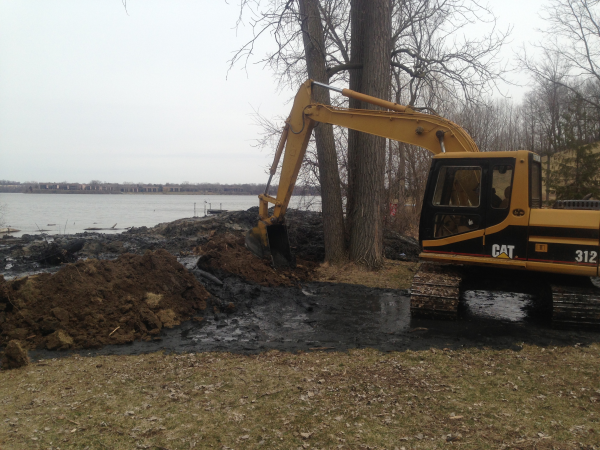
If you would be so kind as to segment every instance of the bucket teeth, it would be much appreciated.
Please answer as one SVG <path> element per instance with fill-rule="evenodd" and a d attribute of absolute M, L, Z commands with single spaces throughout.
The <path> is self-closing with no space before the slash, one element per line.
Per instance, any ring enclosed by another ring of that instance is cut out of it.
<path fill-rule="evenodd" d="M 410 308 L 412 317 L 424 317 L 436 319 L 453 320 L 457 319 L 458 315 L 458 308 L 460 296 L 460 287 L 462 279 L 462 275 L 456 268 L 428 263 L 424 263 L 414 277 L 411 289 L 411 303 Z"/>
<path fill-rule="evenodd" d="M 552 317 L 553 325 L 557 327 L 566 328 L 600 329 L 600 289 L 592 286 L 588 287 L 581 287 L 558 285 L 552 285 Z"/>

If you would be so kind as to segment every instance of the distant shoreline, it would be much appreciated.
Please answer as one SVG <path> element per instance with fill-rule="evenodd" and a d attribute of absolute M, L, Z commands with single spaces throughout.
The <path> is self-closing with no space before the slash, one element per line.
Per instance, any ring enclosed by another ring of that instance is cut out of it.
<path fill-rule="evenodd" d="M 213 195 L 236 196 L 257 196 L 265 192 L 267 185 L 247 184 L 241 184 L 229 185 L 216 183 L 188 184 L 184 185 L 162 184 L 151 185 L 139 184 L 119 184 L 115 183 L 93 184 L 67 183 L 33 183 L 21 184 L 16 182 L 9 184 L 0 184 L 0 193 L 58 194 L 98 194 L 102 195 L 113 194 L 176 195 Z M 296 195 L 305 196 L 316 196 L 320 194 L 317 188 L 310 186 L 296 186 Z M 271 193 L 277 192 L 279 185 L 270 185 Z"/>
<path fill-rule="evenodd" d="M 98 191 L 64 191 L 60 190 L 54 191 L 44 190 L 42 191 L 36 191 L 18 192 L 12 191 L 8 192 L 4 191 L 0 191 L 0 194 L 40 194 L 79 195 L 135 195 L 158 196 L 194 196 L 192 195 L 201 196 L 209 195 L 214 196 L 245 196 L 258 197 L 258 194 L 244 193 L 218 193 L 196 192 L 120 192 Z M 301 196 L 308 196 L 313 197 L 318 195 L 313 195 L 306 193 L 297 193 L 293 192 L 292 197 Z"/>
<path fill-rule="evenodd" d="M 18 192 L 0 192 L 1 193 L 12 193 L 35 194 L 58 194 L 65 195 L 63 194 L 74 195 L 148 195 L 152 196 L 161 195 L 169 196 L 178 195 L 208 195 L 231 196 L 257 196 L 257 194 L 243 193 L 219 193 L 197 192 L 121 192 L 99 191 L 75 191 L 53 190 L 55 191 L 47 190 L 32 190 L 34 191 Z"/>

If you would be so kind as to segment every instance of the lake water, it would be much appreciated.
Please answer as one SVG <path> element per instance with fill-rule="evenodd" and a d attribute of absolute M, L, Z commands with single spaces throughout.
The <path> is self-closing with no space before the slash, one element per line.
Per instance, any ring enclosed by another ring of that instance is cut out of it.
<path fill-rule="evenodd" d="M 205 209 L 244 210 L 258 205 L 258 197 L 253 195 L 235 196 L 203 195 L 103 195 L 81 194 L 36 194 L 0 193 L 0 204 L 3 208 L 5 225 L 22 231 L 11 234 L 17 237 L 23 234 L 34 234 L 44 230 L 49 234 L 61 234 L 65 232 L 69 234 L 83 232 L 85 228 L 109 228 L 116 224 L 122 230 L 102 231 L 107 233 L 119 232 L 128 227 L 153 226 L 163 222 L 194 216 L 194 203 L 196 207 L 196 216 L 205 216 Z M 320 197 L 306 197 L 294 196 L 290 203 L 290 208 L 304 208 L 318 211 L 321 207 Z"/>

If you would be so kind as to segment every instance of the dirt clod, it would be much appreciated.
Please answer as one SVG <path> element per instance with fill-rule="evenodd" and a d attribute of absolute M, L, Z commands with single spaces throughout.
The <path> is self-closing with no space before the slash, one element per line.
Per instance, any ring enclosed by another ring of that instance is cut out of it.
<path fill-rule="evenodd" d="M 162 297 L 162 295 L 158 294 L 150 293 L 150 292 L 146 294 L 146 302 L 148 306 L 152 309 L 155 309 L 159 307 L 161 303 Z"/>
<path fill-rule="evenodd" d="M 63 308 L 57 307 L 51 310 L 51 311 L 55 318 L 59 320 L 62 323 L 66 325 L 69 321 L 69 316 L 70 318 L 68 311 Z"/>
<path fill-rule="evenodd" d="M 10 369 L 17 368 L 25 366 L 29 364 L 29 359 L 26 350 L 21 346 L 20 342 L 15 340 L 11 340 L 7 345 L 4 351 L 0 362 L 3 369 Z"/>
<path fill-rule="evenodd" d="M 54 350 L 58 349 L 61 350 L 65 350 L 69 348 L 73 345 L 73 338 L 69 334 L 62 330 L 58 330 L 46 337 L 46 348 L 50 350 Z"/>
<path fill-rule="evenodd" d="M 180 324 L 177 315 L 174 311 L 170 309 L 160 311 L 156 314 L 157 318 L 161 321 L 163 326 L 167 328 L 171 328 Z"/>

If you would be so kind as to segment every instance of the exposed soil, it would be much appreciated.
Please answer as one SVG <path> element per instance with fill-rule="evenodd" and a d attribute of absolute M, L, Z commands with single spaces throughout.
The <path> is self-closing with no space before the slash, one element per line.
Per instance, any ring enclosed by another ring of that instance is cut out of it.
<path fill-rule="evenodd" d="M 246 211 L 230 212 L 207 218 L 188 218 L 150 228 L 139 228 L 115 235 L 96 233 L 49 237 L 35 236 L 0 240 L 0 273 L 10 282 L 0 278 L 0 347 L 13 339 L 26 343 L 36 357 L 54 357 L 57 353 L 46 349 L 103 347 L 97 353 L 142 353 L 154 350 L 260 352 L 272 348 L 290 351 L 324 347 L 340 349 L 371 347 L 383 350 L 490 345 L 514 349 L 523 342 L 546 345 L 598 342 L 600 333 L 552 331 L 546 303 L 531 290 L 518 288 L 516 274 L 494 271 L 489 279 L 476 272 L 469 278 L 479 282 L 466 290 L 461 302 L 459 320 L 454 322 L 426 321 L 410 318 L 408 289 L 415 267 L 414 261 L 419 249 L 415 240 L 386 230 L 384 244 L 389 267 L 377 273 L 363 273 L 360 269 L 318 266 L 324 255 L 321 217 L 318 213 L 291 211 L 287 214 L 290 243 L 300 265 L 293 271 L 275 271 L 267 260 L 258 260 L 244 247 L 244 235 L 257 221 L 257 207 Z M 494 285 L 496 280 L 505 280 L 507 294 L 479 291 Z M 194 316 L 198 319 L 174 330 L 164 330 Z M 531 285 L 531 274 L 522 274 L 524 287 Z M 110 345 L 143 340 L 130 346 Z M 48 257 L 57 252 L 60 259 Z"/>
<path fill-rule="evenodd" d="M 194 253 L 200 256 L 198 263 L 198 268 L 212 273 L 218 276 L 225 276 L 229 274 L 237 275 L 247 281 L 264 286 L 294 286 L 303 281 L 312 280 L 315 263 L 298 259 L 296 269 L 274 270 L 269 259 L 258 259 L 245 247 L 244 236 L 228 233 L 212 237 L 207 243 L 194 249 Z"/>
<path fill-rule="evenodd" d="M 12 338 L 27 343 L 27 347 L 55 349 L 99 347 L 108 344 L 125 343 L 140 339 L 148 340 L 164 327 L 172 327 L 206 309 L 206 301 L 210 296 L 202 285 L 173 256 L 162 249 L 142 255 L 124 254 L 114 261 L 102 261 L 91 259 L 67 265 L 54 274 L 44 273 L 7 282 L 0 275 L 0 345 L 6 344 Z"/>

